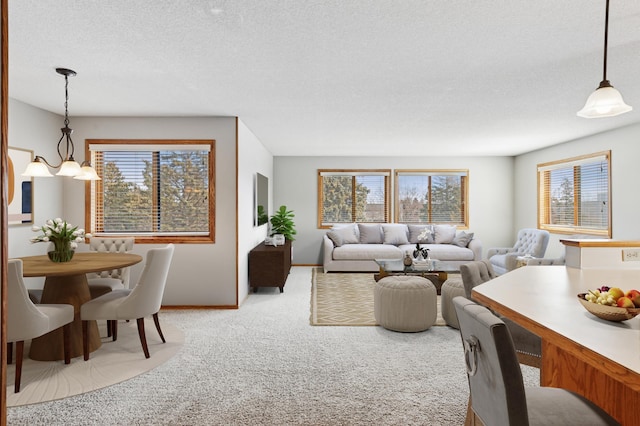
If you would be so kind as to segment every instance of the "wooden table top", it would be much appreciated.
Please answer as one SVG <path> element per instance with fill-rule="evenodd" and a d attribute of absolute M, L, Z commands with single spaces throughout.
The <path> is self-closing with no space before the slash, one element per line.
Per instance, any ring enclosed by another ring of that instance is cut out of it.
<path fill-rule="evenodd" d="M 584 270 L 562 266 L 526 266 L 503 275 L 474 288 L 472 297 L 492 309 L 510 318 L 521 325 L 592 365 L 618 372 L 620 379 L 633 389 L 640 390 L 640 317 L 622 322 L 611 322 L 600 319 L 587 312 L 577 299 L 577 294 L 603 286 L 618 287 L 625 291 L 635 288 L 640 290 L 640 270 L 623 270 L 619 269 L 601 270 L 590 269 Z"/>
<path fill-rule="evenodd" d="M 125 253 L 81 252 L 83 253 L 75 253 L 71 261 L 60 263 L 52 262 L 47 255 L 31 256 L 18 258 L 23 261 L 23 277 L 58 276 L 78 275 L 88 273 L 122 268 L 130 266 L 140 262 L 144 259 L 138 254 Z"/>

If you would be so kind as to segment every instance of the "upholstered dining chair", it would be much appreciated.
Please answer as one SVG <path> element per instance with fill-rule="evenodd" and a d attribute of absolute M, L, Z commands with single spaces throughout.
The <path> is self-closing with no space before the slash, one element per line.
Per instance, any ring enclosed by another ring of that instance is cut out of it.
<path fill-rule="evenodd" d="M 130 278 L 130 267 L 87 274 L 87 279 L 92 299 L 114 290 L 121 289 L 128 289 Z M 129 253 L 133 248 L 135 239 L 132 237 L 118 238 L 91 237 L 89 245 L 90 251 L 112 253 Z"/>
<path fill-rule="evenodd" d="M 140 341 L 146 358 L 150 357 L 147 344 L 144 326 L 144 317 L 152 315 L 157 330 L 163 343 L 166 342 L 161 330 L 158 315 L 160 309 L 167 277 L 175 245 L 170 244 L 163 248 L 152 249 L 148 251 L 143 271 L 137 284 L 133 289 L 125 289 L 115 290 L 82 304 L 80 314 L 82 322 L 84 360 L 89 360 L 88 335 L 88 320 L 107 320 L 107 325 L 111 333 L 113 341 L 117 341 L 117 328 L 118 320 L 131 320 L 136 319 Z"/>
<path fill-rule="evenodd" d="M 66 304 L 48 304 L 36 306 L 31 300 L 23 280 L 23 265 L 21 259 L 10 259 L 8 263 L 7 274 L 8 287 L 7 304 L 8 315 L 7 320 L 7 363 L 12 364 L 13 343 L 16 342 L 16 361 L 14 390 L 17 394 L 20 390 L 24 347 L 24 341 L 38 337 L 62 327 L 64 360 L 65 364 L 70 364 L 70 340 L 71 324 L 74 318 L 74 306 Z"/>
<path fill-rule="evenodd" d="M 468 415 L 476 415 L 484 425 L 515 425 L 519 426 L 548 425 L 576 426 L 581 425 L 618 425 L 619 423 L 591 401 L 569 390 L 549 387 L 537 387 L 525 388 L 510 332 L 504 322 L 485 307 L 460 296 L 453 298 L 454 307 L 458 318 L 471 397 L 471 411 Z"/>
<path fill-rule="evenodd" d="M 549 231 L 532 228 L 525 228 L 518 231 L 517 238 L 513 247 L 495 248 L 489 248 L 487 252 L 487 259 L 489 259 L 497 275 L 501 275 L 516 268 L 517 264 L 517 257 L 529 254 L 534 257 L 539 258 L 544 257 L 549 241 Z"/>
<path fill-rule="evenodd" d="M 500 317 L 506 323 L 514 342 L 519 362 L 523 364 L 539 368 L 541 365 L 541 338 L 508 318 Z M 465 295 L 468 299 L 472 299 L 471 293 L 474 287 L 484 283 L 496 277 L 496 275 L 489 260 L 469 262 L 460 266 L 460 271 L 465 291 Z"/>

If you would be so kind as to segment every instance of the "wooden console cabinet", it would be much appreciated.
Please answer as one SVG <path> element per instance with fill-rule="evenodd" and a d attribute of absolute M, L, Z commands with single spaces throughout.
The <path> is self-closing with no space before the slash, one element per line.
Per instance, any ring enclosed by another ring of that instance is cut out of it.
<path fill-rule="evenodd" d="M 291 241 L 286 240 L 284 245 L 278 246 L 268 246 L 262 243 L 251 250 L 249 254 L 249 284 L 255 293 L 258 287 L 279 287 L 282 294 L 291 266 Z"/>

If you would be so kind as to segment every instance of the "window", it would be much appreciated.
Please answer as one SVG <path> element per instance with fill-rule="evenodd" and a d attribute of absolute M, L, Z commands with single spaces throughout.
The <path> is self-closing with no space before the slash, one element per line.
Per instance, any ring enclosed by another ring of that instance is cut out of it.
<path fill-rule="evenodd" d="M 347 223 L 360 222 L 383 223 L 389 221 L 389 188 L 390 170 L 318 170 L 318 228 L 327 228 L 336 223 Z"/>
<path fill-rule="evenodd" d="M 540 228 L 559 233 L 596 235 L 611 238 L 611 230 L 610 217 L 611 213 L 610 198 L 610 151 L 538 165 L 538 222 Z"/>
<path fill-rule="evenodd" d="M 137 242 L 161 243 L 176 242 L 202 243 L 214 241 L 214 144 L 214 140 L 86 140 L 87 155 L 102 180 L 86 183 L 88 204 L 85 216 L 88 228 L 93 235 L 123 235 L 134 236 Z"/>
<path fill-rule="evenodd" d="M 468 212 L 467 205 L 468 183 L 468 170 L 397 170 L 395 174 L 396 190 L 395 200 L 396 212 L 396 221 L 400 223 L 429 223 L 452 224 L 462 227 L 468 227 Z"/>

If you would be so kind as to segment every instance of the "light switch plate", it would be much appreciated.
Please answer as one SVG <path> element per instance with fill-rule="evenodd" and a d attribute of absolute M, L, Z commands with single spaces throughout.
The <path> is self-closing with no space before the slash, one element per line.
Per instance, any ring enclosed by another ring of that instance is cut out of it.
<path fill-rule="evenodd" d="M 640 261 L 640 249 L 623 249 L 622 252 L 622 257 L 623 261 Z"/>

